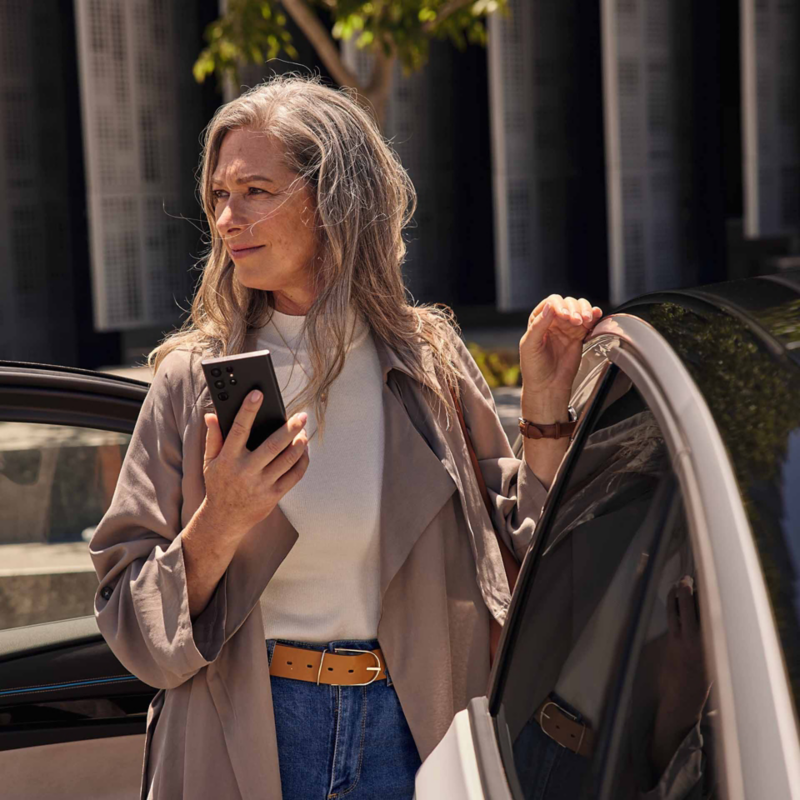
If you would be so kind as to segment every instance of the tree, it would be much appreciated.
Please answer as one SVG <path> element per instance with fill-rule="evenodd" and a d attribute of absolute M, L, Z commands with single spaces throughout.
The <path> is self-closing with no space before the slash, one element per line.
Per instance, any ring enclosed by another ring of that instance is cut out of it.
<path fill-rule="evenodd" d="M 261 63 L 283 52 L 291 58 L 297 57 L 287 25 L 287 14 L 307 38 L 332 77 L 342 86 L 356 89 L 358 99 L 373 110 L 379 122 L 383 123 L 390 91 L 394 64 L 398 59 L 407 74 L 422 68 L 427 60 L 431 39 L 449 40 L 461 50 L 469 43 L 486 44 L 485 17 L 498 11 L 507 12 L 507 0 L 326 0 L 229 0 L 222 16 L 207 26 L 203 37 L 208 45 L 200 54 L 193 68 L 195 79 L 200 83 L 213 72 L 221 82 L 227 74 L 239 83 L 239 65 L 245 63 Z M 366 82 L 361 82 L 342 57 L 337 40 L 350 40 L 353 36 L 357 47 L 368 51 L 374 56 L 371 76 Z M 319 14 L 320 10 L 333 23 L 331 31 Z"/>

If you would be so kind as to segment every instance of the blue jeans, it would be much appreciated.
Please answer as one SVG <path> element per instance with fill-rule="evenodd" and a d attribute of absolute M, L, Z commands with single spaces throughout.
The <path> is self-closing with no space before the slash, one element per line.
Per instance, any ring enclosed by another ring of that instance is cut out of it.
<path fill-rule="evenodd" d="M 411 800 L 414 792 L 414 780 L 421 761 L 387 669 L 387 680 L 378 680 L 367 686 L 329 686 L 288 678 L 271 677 L 283 800 L 333 800 L 346 797 L 350 800 Z M 276 642 L 311 649 L 332 651 L 337 647 L 371 650 L 379 647 L 377 640 L 340 640 L 323 645 L 284 640 L 267 639 L 266 644 L 270 664 Z"/>
<path fill-rule="evenodd" d="M 571 800 L 582 796 L 581 791 L 591 760 L 584 756 L 577 755 L 554 740 L 543 731 L 536 719 L 532 717 L 523 728 L 513 746 L 515 767 L 525 800 Z M 552 692 L 549 698 L 581 720 L 581 714 Z"/>

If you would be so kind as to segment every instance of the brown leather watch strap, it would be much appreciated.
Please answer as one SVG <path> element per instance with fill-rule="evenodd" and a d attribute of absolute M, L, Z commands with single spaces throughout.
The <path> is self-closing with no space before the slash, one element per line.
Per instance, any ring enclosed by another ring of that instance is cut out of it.
<path fill-rule="evenodd" d="M 519 424 L 520 430 L 523 436 L 533 439 L 552 438 L 556 439 L 566 437 L 572 437 L 579 421 L 561 422 L 556 422 L 552 424 L 544 424 L 532 422 L 520 417 Z"/>
<path fill-rule="evenodd" d="M 381 650 L 334 653 L 295 647 L 276 643 L 270 665 L 270 676 L 290 678 L 328 685 L 363 685 L 386 678 L 383 658 Z"/>
<path fill-rule="evenodd" d="M 562 746 L 583 757 L 588 757 L 592 755 L 594 744 L 594 732 L 584 723 L 580 723 L 563 708 L 551 700 L 547 700 L 535 711 L 535 718 L 544 732 Z"/>

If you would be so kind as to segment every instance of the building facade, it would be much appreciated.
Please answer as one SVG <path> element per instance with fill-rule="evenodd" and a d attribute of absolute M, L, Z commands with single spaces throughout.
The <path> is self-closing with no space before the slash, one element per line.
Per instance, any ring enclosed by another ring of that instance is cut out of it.
<path fill-rule="evenodd" d="M 477 320 L 516 319 L 548 292 L 581 293 L 610 307 L 639 293 L 779 269 L 800 251 L 800 8 L 794 0 L 604 0 L 591 4 L 570 0 L 509 0 L 510 15 L 490 18 L 488 48 L 459 51 L 435 41 L 425 72 L 408 76 L 396 70 L 385 130 L 419 192 L 417 214 L 407 233 L 406 281 L 414 300 L 446 302 Z M 185 318 L 207 243 L 195 182 L 202 129 L 223 98 L 210 81 L 198 87 L 190 69 L 201 48 L 203 28 L 219 14 L 218 0 L 0 0 L 0 358 L 95 366 L 136 361 Z M 293 67 L 325 72 L 309 44 L 294 30 L 301 65 L 279 61 L 243 70 L 242 87 Z M 343 42 L 344 55 L 356 72 L 368 74 L 370 57 Z"/>

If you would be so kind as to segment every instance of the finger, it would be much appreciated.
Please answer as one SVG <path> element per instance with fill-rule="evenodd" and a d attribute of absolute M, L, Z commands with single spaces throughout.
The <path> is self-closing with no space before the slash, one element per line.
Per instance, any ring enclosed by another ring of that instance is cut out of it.
<path fill-rule="evenodd" d="M 676 588 L 674 585 L 668 593 L 666 606 L 667 610 L 667 623 L 669 631 L 671 637 L 676 638 L 680 637 L 680 623 L 678 617 L 678 608 L 676 598 Z"/>
<path fill-rule="evenodd" d="M 263 470 L 282 454 L 294 439 L 294 437 L 302 431 L 307 421 L 307 414 L 303 412 L 294 415 L 282 426 L 273 433 L 252 452 L 252 462 L 257 469 Z"/>
<path fill-rule="evenodd" d="M 583 320 L 580 311 L 578 299 L 571 297 L 564 298 L 565 305 L 568 310 L 570 323 L 574 325 L 583 325 Z"/>
<path fill-rule="evenodd" d="M 525 344 L 531 346 L 536 350 L 541 346 L 544 335 L 555 318 L 554 307 L 548 302 L 544 304 L 540 313 L 531 316 L 528 328 L 524 337 Z"/>
<path fill-rule="evenodd" d="M 584 298 L 580 298 L 578 301 L 579 310 L 584 324 L 589 326 L 593 321 L 592 305 Z"/>
<path fill-rule="evenodd" d="M 273 488 L 281 497 L 300 481 L 306 472 L 310 462 L 307 447 L 304 452 L 295 464 L 274 483 Z"/>
<path fill-rule="evenodd" d="M 553 305 L 556 318 L 569 319 L 569 312 L 564 302 L 564 298 L 558 294 L 554 294 L 550 296 L 549 302 Z"/>
<path fill-rule="evenodd" d="M 596 306 L 595 305 L 592 309 L 594 319 L 596 320 L 601 318 L 603 316 L 603 312 L 601 308 Z"/>
<path fill-rule="evenodd" d="M 216 414 L 210 413 L 204 414 L 204 419 L 207 429 L 204 457 L 204 468 L 219 455 L 223 445 L 223 439 L 218 420 Z"/>
<path fill-rule="evenodd" d="M 681 631 L 684 637 L 696 636 L 699 630 L 698 620 L 697 619 L 693 594 L 692 580 L 690 576 L 684 576 L 679 583 L 677 589 L 677 597 L 680 616 Z"/>
<path fill-rule="evenodd" d="M 557 299 L 559 306 L 563 301 L 560 295 L 551 294 L 539 302 L 530 315 L 530 319 L 541 313 L 547 303 L 550 302 L 554 308 L 556 305 L 556 301 Z"/>
<path fill-rule="evenodd" d="M 282 476 L 294 466 L 303 454 L 307 451 L 308 443 L 308 438 L 306 432 L 302 429 L 275 459 L 264 469 L 263 474 L 266 480 L 269 484 L 273 484 L 279 480 Z"/>
<path fill-rule="evenodd" d="M 225 440 L 224 447 L 237 452 L 243 450 L 249 438 L 253 422 L 261 403 L 263 396 L 260 391 L 254 390 L 245 397 L 235 417 L 230 430 Z"/>

